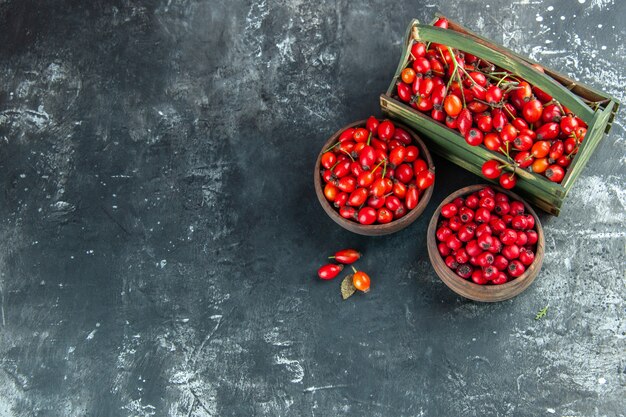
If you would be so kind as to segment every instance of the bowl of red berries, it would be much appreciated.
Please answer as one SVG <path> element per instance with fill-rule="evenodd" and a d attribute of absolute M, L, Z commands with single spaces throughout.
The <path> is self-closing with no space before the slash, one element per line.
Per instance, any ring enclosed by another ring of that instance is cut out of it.
<path fill-rule="evenodd" d="M 381 120 L 373 117 L 347 125 L 331 136 L 323 147 L 317 159 L 314 172 L 315 190 L 320 203 L 329 217 L 342 227 L 357 234 L 373 236 L 394 233 L 406 227 L 417 219 L 424 210 L 431 198 L 435 176 L 432 158 L 422 140 L 404 125 L 388 120 Z"/>
<path fill-rule="evenodd" d="M 524 291 L 534 280 L 541 269 L 544 253 L 544 234 L 539 220 L 533 209 L 515 194 L 500 187 L 483 185 L 473 185 L 459 190 L 447 197 L 439 206 L 434 213 L 428 228 L 427 245 L 430 260 L 437 274 L 448 287 L 461 296 L 477 301 L 488 302 L 502 301 L 513 297 Z"/>

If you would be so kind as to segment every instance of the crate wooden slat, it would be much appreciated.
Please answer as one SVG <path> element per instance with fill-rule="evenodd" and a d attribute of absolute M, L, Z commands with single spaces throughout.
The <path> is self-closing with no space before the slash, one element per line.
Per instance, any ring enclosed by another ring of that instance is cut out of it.
<path fill-rule="evenodd" d="M 480 176 L 482 164 L 489 159 L 505 160 L 504 155 L 488 150 L 484 146 L 474 147 L 467 144 L 457 131 L 453 130 L 398 100 L 395 94 L 396 82 L 409 61 L 411 44 L 416 40 L 439 43 L 462 50 L 488 60 L 498 66 L 520 76 L 560 101 L 588 124 L 588 132 L 570 166 L 566 171 L 566 176 L 561 184 L 554 183 L 542 176 L 525 170 L 517 170 L 518 181 L 515 189 L 534 205 L 551 214 L 558 215 L 566 196 L 604 135 L 609 131 L 619 103 L 615 98 L 586 86 L 553 70 L 544 67 L 545 74 L 532 67 L 535 62 L 473 33 L 459 24 L 448 19 L 450 23 L 448 30 L 421 24 L 413 19 L 407 30 L 403 53 L 394 76 L 386 93 L 381 95 L 380 102 L 383 112 L 391 117 L 400 119 L 425 135 L 431 149 L 442 156 Z M 593 109 L 588 102 L 597 102 Z"/>

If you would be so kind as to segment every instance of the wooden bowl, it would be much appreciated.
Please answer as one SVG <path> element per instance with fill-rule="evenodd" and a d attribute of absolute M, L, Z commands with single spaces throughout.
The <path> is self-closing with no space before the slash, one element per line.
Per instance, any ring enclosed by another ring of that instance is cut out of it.
<path fill-rule="evenodd" d="M 496 302 L 513 298 L 525 290 L 535 279 L 541 268 L 544 255 L 544 233 L 540 222 L 535 212 L 527 203 L 514 193 L 493 185 L 473 185 L 461 189 L 453 193 L 443 200 L 434 213 L 428 228 L 427 247 L 430 260 L 438 276 L 452 290 L 463 297 L 477 301 L 486 302 Z M 488 186 L 499 192 L 506 194 L 512 199 L 520 201 L 524 204 L 526 212 L 532 215 L 535 219 L 535 227 L 538 237 L 535 259 L 522 275 L 504 284 L 498 285 L 479 285 L 460 277 L 446 265 L 437 248 L 436 232 L 442 207 L 455 199 L 475 192 Z"/>
<path fill-rule="evenodd" d="M 323 192 L 320 173 L 321 157 L 325 150 L 334 145 L 342 132 L 348 128 L 359 127 L 365 127 L 367 120 L 362 120 L 350 124 L 343 127 L 330 137 L 323 147 L 319 154 L 315 165 L 314 174 L 314 182 L 316 194 L 321 205 L 324 210 L 330 218 L 342 227 L 352 232 L 363 235 L 372 236 L 377 236 L 391 234 L 403 229 L 412 223 L 419 217 L 426 207 L 432 195 L 434 183 L 429 187 L 421 195 L 417 206 L 403 217 L 386 224 L 379 224 L 365 225 L 343 218 L 326 199 Z M 429 168 L 434 170 L 434 166 L 431 155 L 422 140 L 409 128 L 404 125 L 393 121 L 394 125 L 407 131 L 413 139 L 415 146 L 417 146 L 420 152 L 420 157 L 425 160 Z"/>

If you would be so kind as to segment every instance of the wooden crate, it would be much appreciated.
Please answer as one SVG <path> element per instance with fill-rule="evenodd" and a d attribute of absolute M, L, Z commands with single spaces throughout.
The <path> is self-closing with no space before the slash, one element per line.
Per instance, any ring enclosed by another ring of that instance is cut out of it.
<path fill-rule="evenodd" d="M 486 59 L 494 64 L 519 76 L 546 92 L 566 106 L 588 125 L 588 131 L 561 184 L 553 183 L 543 176 L 521 169 L 517 170 L 518 179 L 515 191 L 536 206 L 553 215 L 558 215 L 569 191 L 587 163 L 590 157 L 604 136 L 610 129 L 620 103 L 617 99 L 578 82 L 544 66 L 545 74 L 532 67 L 535 62 L 473 33 L 456 22 L 449 19 L 449 29 L 443 29 L 429 25 L 420 24 L 417 20 L 413 20 L 407 29 L 403 52 L 396 72 L 387 91 L 380 96 L 380 105 L 386 115 L 400 120 L 422 133 L 430 150 L 466 169 L 482 177 L 481 168 L 485 160 L 496 159 L 506 163 L 506 156 L 489 150 L 483 146 L 469 146 L 460 134 L 399 100 L 396 93 L 396 83 L 409 60 L 411 46 L 416 41 L 440 43 Z"/>

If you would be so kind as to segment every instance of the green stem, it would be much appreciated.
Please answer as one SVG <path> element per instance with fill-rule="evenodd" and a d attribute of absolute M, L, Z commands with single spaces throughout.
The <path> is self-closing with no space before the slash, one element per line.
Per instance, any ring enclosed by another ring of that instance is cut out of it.
<path fill-rule="evenodd" d="M 504 106 L 502 108 L 508 113 L 511 118 L 515 119 L 515 117 L 506 106 L 502 105 Z"/>
<path fill-rule="evenodd" d="M 493 108 L 502 108 L 503 106 L 502 104 L 498 103 L 489 103 L 483 100 L 482 100 L 475 98 L 474 97 L 474 101 L 487 105 Z"/>
<path fill-rule="evenodd" d="M 356 161 L 354 159 L 348 151 L 344 150 L 341 151 L 344 152 L 352 161 L 352 162 Z"/>
<path fill-rule="evenodd" d="M 451 56 L 451 57 L 454 67 L 453 73 L 451 79 L 456 75 L 459 82 L 459 88 L 461 92 L 463 104 L 463 108 L 466 108 L 466 103 L 463 88 L 463 84 L 459 72 L 458 74 L 458 69 L 461 68 L 464 72 L 464 69 L 460 67 L 453 52 L 452 48 L 448 47 L 447 48 L 448 50 Z M 473 79 L 472 82 L 474 82 Z"/>
<path fill-rule="evenodd" d="M 500 80 L 496 85 L 498 88 L 502 82 L 510 75 L 508 74 L 505 75 L 505 76 L 500 79 Z"/>
<path fill-rule="evenodd" d="M 554 99 L 552 100 L 555 105 L 557 105 L 557 106 L 565 117 L 566 114 L 562 106 L 558 100 Z"/>
<path fill-rule="evenodd" d="M 370 145 L 370 141 L 372 136 L 372 132 L 370 132 L 368 136 L 367 144 L 368 146 Z"/>
<path fill-rule="evenodd" d="M 453 81 L 456 74 L 457 74 L 457 70 L 456 67 L 455 67 L 451 76 L 448 82 L 446 87 L 446 91 L 448 91 Z"/>
<path fill-rule="evenodd" d="M 384 159 L 376 165 L 376 167 L 372 170 L 372 174 L 379 168 L 382 163 L 386 161 L 386 158 Z"/>
<path fill-rule="evenodd" d="M 465 98 L 463 84 L 459 73 L 458 72 L 456 73 L 459 84 L 459 89 L 460 89 L 463 103 L 463 107 L 465 110 L 466 106 L 466 100 Z"/>
<path fill-rule="evenodd" d="M 355 269 L 355 267 L 351 265 L 352 270 L 353 268 L 354 273 L 355 273 L 359 272 Z"/>
<path fill-rule="evenodd" d="M 341 142 L 338 142 L 332 146 L 324 151 L 324 153 L 329 151 L 336 147 L 336 146 L 340 145 Z"/>

